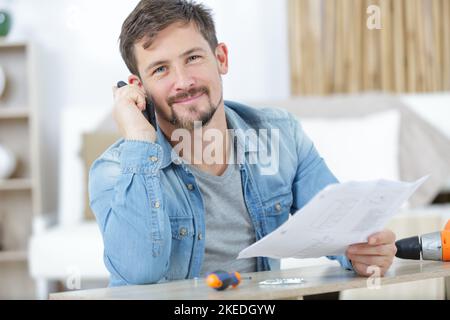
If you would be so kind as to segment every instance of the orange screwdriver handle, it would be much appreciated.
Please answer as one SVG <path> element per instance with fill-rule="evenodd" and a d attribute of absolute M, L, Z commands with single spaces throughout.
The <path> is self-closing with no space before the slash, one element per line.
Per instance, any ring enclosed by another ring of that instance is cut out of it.
<path fill-rule="evenodd" d="M 207 285 L 217 290 L 224 290 L 230 286 L 230 285 L 234 288 L 238 286 L 239 285 L 241 281 L 241 277 L 239 273 L 240 272 L 234 272 L 230 273 L 225 271 L 219 270 L 218 271 L 212 272 L 207 275 L 206 280 Z"/>

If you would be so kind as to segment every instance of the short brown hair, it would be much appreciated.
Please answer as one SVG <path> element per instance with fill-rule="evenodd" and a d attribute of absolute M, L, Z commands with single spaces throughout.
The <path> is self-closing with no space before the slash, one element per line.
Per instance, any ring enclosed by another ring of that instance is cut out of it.
<path fill-rule="evenodd" d="M 210 9 L 201 4 L 198 4 L 193 1 L 185 0 L 141 0 L 136 7 L 124 21 L 119 39 L 120 43 L 120 50 L 122 57 L 131 73 L 135 75 L 139 76 L 139 72 L 137 67 L 137 63 L 134 52 L 134 44 L 142 39 L 147 38 L 143 48 L 148 48 L 158 33 L 173 23 L 180 22 L 187 24 L 191 22 L 194 22 L 199 31 L 209 44 L 213 52 L 218 45 L 213 18 Z"/>

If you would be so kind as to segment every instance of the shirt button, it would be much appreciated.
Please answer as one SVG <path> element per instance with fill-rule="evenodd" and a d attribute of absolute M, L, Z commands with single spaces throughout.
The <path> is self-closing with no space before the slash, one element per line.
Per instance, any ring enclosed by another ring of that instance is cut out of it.
<path fill-rule="evenodd" d="M 198 236 L 198 240 L 202 240 L 203 237 L 201 232 L 200 234 L 199 232 Z"/>
<path fill-rule="evenodd" d="M 187 229 L 185 227 L 181 227 L 179 231 L 180 236 L 185 236 L 187 233 Z"/>
<path fill-rule="evenodd" d="M 158 201 L 157 201 L 154 203 L 154 207 L 157 208 L 161 207 L 160 206 L 160 202 Z"/>
<path fill-rule="evenodd" d="M 149 160 L 153 162 L 159 161 L 157 160 L 159 159 L 155 156 L 151 156 L 150 158 L 149 156 Z"/>
<path fill-rule="evenodd" d="M 275 210 L 279 212 L 280 210 L 281 212 L 281 204 L 280 203 L 276 203 L 275 206 Z"/>
<path fill-rule="evenodd" d="M 188 190 L 192 191 L 194 188 L 195 187 L 191 184 L 187 184 L 187 186 Z"/>

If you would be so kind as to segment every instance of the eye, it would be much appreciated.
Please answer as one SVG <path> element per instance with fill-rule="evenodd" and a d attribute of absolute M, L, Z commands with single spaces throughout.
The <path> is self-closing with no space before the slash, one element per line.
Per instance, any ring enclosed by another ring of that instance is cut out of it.
<path fill-rule="evenodd" d="M 198 55 L 192 55 L 194 56 L 190 56 L 188 59 L 188 62 L 194 61 L 199 59 L 200 58 L 202 57 Z"/>
<path fill-rule="evenodd" d="M 152 75 L 153 75 L 164 72 L 166 71 L 166 67 L 165 66 L 161 66 L 159 67 L 153 71 Z"/>

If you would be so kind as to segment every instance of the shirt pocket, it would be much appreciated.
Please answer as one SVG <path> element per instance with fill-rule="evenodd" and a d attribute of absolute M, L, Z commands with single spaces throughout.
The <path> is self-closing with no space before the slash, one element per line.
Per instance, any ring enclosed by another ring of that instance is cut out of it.
<path fill-rule="evenodd" d="M 193 218 L 188 216 L 169 216 L 171 227 L 172 234 L 172 238 L 178 240 L 186 240 L 194 236 L 194 231 Z"/>
<path fill-rule="evenodd" d="M 195 232 L 194 227 L 193 218 L 188 216 L 169 216 L 171 228 L 172 241 L 171 242 L 171 251 L 168 271 L 167 274 L 167 279 L 172 280 L 185 279 L 188 275 L 189 268 L 194 240 L 194 236 Z"/>
<path fill-rule="evenodd" d="M 265 235 L 271 232 L 288 220 L 289 216 L 290 209 L 292 205 L 293 200 L 293 196 L 291 191 L 287 192 L 283 192 L 264 201 L 263 202 L 263 210 L 264 214 L 263 218 L 264 224 L 263 223 Z"/>

